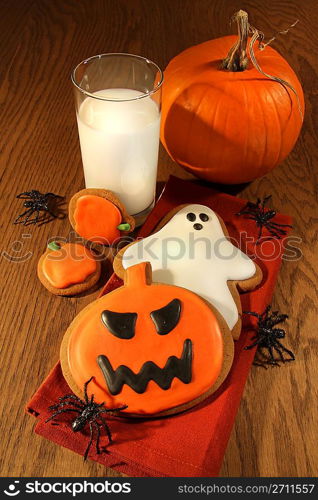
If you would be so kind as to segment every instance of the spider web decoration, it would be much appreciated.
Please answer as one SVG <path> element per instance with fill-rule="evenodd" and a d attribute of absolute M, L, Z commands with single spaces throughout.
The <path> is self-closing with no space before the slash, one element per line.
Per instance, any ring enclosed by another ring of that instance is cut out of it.
<path fill-rule="evenodd" d="M 283 363 L 295 360 L 295 356 L 292 351 L 284 347 L 279 339 L 285 338 L 286 333 L 282 328 L 273 328 L 280 323 L 285 322 L 289 315 L 285 314 L 280 314 L 279 311 L 275 311 L 271 312 L 271 307 L 269 304 L 262 314 L 249 311 L 243 311 L 243 313 L 257 318 L 257 324 L 255 330 L 255 334 L 252 338 L 252 344 L 244 348 L 245 350 L 249 350 L 257 346 L 257 351 L 260 355 L 261 358 L 260 363 L 256 362 L 255 364 L 261 366 L 267 365 L 278 366 Z M 274 353 L 279 355 L 275 358 Z M 267 349 L 267 353 L 263 352 Z M 286 353 L 289 357 L 286 358 Z"/>
<path fill-rule="evenodd" d="M 73 432 L 78 432 L 89 426 L 90 438 L 84 454 L 84 461 L 86 461 L 90 449 L 95 438 L 95 448 L 97 454 L 101 454 L 100 441 L 101 435 L 101 431 L 104 430 L 108 438 L 108 445 L 113 442 L 110 429 L 103 415 L 109 413 L 107 414 L 113 415 L 127 408 L 127 405 L 113 409 L 107 409 L 104 403 L 99 404 L 94 401 L 94 394 L 89 399 L 87 392 L 87 387 L 94 377 L 91 377 L 84 385 L 84 400 L 73 394 L 68 394 L 59 398 L 57 403 L 48 408 L 53 414 L 45 421 L 46 423 L 55 419 L 58 415 L 68 413 L 76 413 L 76 417 L 71 424 L 71 428 Z"/>
<path fill-rule="evenodd" d="M 255 221 L 256 225 L 259 229 L 256 244 L 259 244 L 263 233 L 263 229 L 266 228 L 270 235 L 266 239 L 275 239 L 273 238 L 281 239 L 281 237 L 287 234 L 286 227 L 292 228 L 292 226 L 288 224 L 282 224 L 275 222 L 272 220 L 276 215 L 277 212 L 273 209 L 268 209 L 264 207 L 271 198 L 271 195 L 267 195 L 262 201 L 259 197 L 256 203 L 250 201 L 244 206 L 242 210 L 235 214 L 238 216 L 246 216 L 247 219 Z"/>
<path fill-rule="evenodd" d="M 64 218 L 65 214 L 60 210 L 60 206 L 64 201 L 64 197 L 50 192 L 48 193 L 42 193 L 36 190 L 32 190 L 29 192 L 24 192 L 17 195 L 16 198 L 25 200 L 22 206 L 27 209 L 17 216 L 13 224 L 19 224 L 28 225 L 48 222 L 56 218 Z M 35 214 L 35 217 L 31 217 Z"/>

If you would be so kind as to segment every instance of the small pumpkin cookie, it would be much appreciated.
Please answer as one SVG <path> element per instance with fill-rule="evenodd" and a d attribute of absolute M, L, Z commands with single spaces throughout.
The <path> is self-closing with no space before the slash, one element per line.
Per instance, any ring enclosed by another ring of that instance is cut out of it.
<path fill-rule="evenodd" d="M 91 188 L 84 189 L 75 194 L 72 198 L 69 205 L 69 219 L 72 226 L 78 234 L 87 240 L 104 245 L 111 245 L 123 235 L 132 232 L 135 227 L 135 221 L 133 217 L 128 214 L 125 207 L 115 195 L 111 191 L 100 189 Z"/>
<path fill-rule="evenodd" d="M 79 397 L 83 397 L 82 389 L 86 381 L 93 377 L 89 387 L 89 396 L 94 395 L 96 402 L 104 403 L 109 410 L 128 405 L 123 412 L 126 416 L 139 417 L 163 416 L 183 411 L 197 404 L 217 390 L 228 374 L 233 361 L 234 345 L 229 328 L 217 310 L 197 295 L 183 288 L 165 284 L 152 282 L 150 263 L 141 263 L 127 269 L 125 273 L 125 284 L 91 303 L 78 314 L 65 333 L 61 346 L 60 357 L 63 374 L 69 386 Z"/>
<path fill-rule="evenodd" d="M 101 265 L 92 252 L 82 244 L 74 243 L 70 243 L 60 244 L 55 242 L 51 242 L 46 251 L 39 260 L 37 270 L 38 276 L 42 284 L 52 293 L 58 295 L 75 295 L 87 290 L 93 286 L 99 279 L 101 271 Z"/>

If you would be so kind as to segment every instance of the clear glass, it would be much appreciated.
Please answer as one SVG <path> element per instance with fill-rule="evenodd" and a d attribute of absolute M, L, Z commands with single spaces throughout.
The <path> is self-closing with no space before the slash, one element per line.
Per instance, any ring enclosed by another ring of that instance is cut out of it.
<path fill-rule="evenodd" d="M 144 218 L 154 205 L 157 173 L 161 104 L 161 88 L 163 80 L 163 73 L 155 63 L 136 55 L 116 53 L 98 55 L 82 61 L 72 73 L 72 81 L 74 85 L 77 120 L 86 187 L 108 189 L 114 192 L 125 205 L 129 213 L 137 218 L 137 222 Z"/>

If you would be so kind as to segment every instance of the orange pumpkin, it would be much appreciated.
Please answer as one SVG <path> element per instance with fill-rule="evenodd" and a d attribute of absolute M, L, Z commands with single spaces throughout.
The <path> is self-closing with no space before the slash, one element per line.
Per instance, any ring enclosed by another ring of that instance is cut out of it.
<path fill-rule="evenodd" d="M 246 57 L 249 24 L 246 13 L 241 10 L 238 14 L 239 34 L 239 43 L 236 49 L 236 57 L 227 66 L 228 71 L 221 68 L 223 60 L 237 42 L 237 36 L 228 36 L 212 40 L 187 49 L 172 60 L 166 68 L 162 100 L 161 141 L 172 158 L 195 176 L 211 181 L 230 184 L 247 182 L 264 175 L 285 159 L 292 149 L 299 135 L 303 120 L 304 100 L 301 85 L 287 61 L 275 50 L 268 46 L 263 50 L 257 50 L 257 62 L 263 72 L 286 81 L 292 86 L 296 94 L 289 87 L 262 75 Z"/>
<path fill-rule="evenodd" d="M 116 408 L 123 405 L 129 406 L 123 413 L 140 416 L 179 411 L 194 404 L 213 392 L 225 377 L 232 363 L 233 343 L 228 328 L 219 322 L 219 317 L 206 302 L 193 293 L 183 288 L 156 283 L 152 284 L 148 273 L 151 268 L 149 263 L 142 263 L 131 267 L 127 270 L 125 285 L 93 302 L 80 313 L 70 326 L 64 337 L 61 348 L 61 362 L 64 375 L 71 388 L 79 395 L 85 382 L 93 376 L 89 389 L 99 403 L 105 402 L 106 408 Z"/>

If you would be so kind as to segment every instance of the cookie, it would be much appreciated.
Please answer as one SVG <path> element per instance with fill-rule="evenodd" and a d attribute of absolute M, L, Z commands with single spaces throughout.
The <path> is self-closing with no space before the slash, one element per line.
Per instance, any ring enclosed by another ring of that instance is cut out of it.
<path fill-rule="evenodd" d="M 51 242 L 46 251 L 39 260 L 37 270 L 38 276 L 42 284 L 52 293 L 58 295 L 75 295 L 83 292 L 94 286 L 99 279 L 101 271 L 101 264 L 96 259 L 94 253 L 81 244 L 75 243 L 68 243 L 62 244 Z"/>
<path fill-rule="evenodd" d="M 143 261 L 151 262 L 154 281 L 181 286 L 194 292 L 212 304 L 223 317 L 231 331 L 234 339 L 238 339 L 241 331 L 241 304 L 238 289 L 245 291 L 254 289 L 262 280 L 262 272 L 258 265 L 254 262 L 231 242 L 225 225 L 221 218 L 207 206 L 197 204 L 180 206 L 168 214 L 161 222 L 154 233 L 146 238 L 134 242 L 120 250 L 114 260 L 114 269 L 117 275 L 122 278 L 125 270 L 131 266 Z"/>
<path fill-rule="evenodd" d="M 134 417 L 149 417 L 169 415 L 188 409 L 203 400 L 217 389 L 226 377 L 232 364 L 234 349 L 230 331 L 220 314 L 208 303 L 192 292 L 180 287 L 152 282 L 150 263 L 141 263 L 126 269 L 124 285 L 89 304 L 74 320 L 66 332 L 61 345 L 60 358 L 64 377 L 74 393 L 81 397 L 84 383 L 94 376 L 89 386 L 89 395 L 94 394 L 95 400 L 110 409 L 128 405 L 123 414 Z"/>
<path fill-rule="evenodd" d="M 126 235 L 134 230 L 135 226 L 135 221 L 133 217 L 128 214 L 124 206 L 112 191 L 100 189 L 90 188 L 81 190 L 72 197 L 69 204 L 69 220 L 74 230 L 85 239 L 103 245 L 111 245 L 118 240 L 123 234 Z"/>

